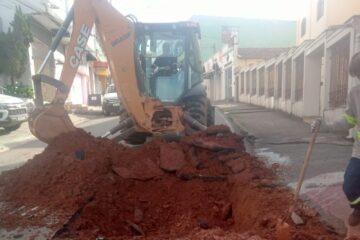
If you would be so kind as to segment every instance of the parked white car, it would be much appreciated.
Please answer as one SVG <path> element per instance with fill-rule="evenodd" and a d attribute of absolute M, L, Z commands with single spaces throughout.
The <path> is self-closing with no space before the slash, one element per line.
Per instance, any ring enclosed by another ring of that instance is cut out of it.
<path fill-rule="evenodd" d="M 19 128 L 23 122 L 27 121 L 28 117 L 28 110 L 27 103 L 22 100 L 23 99 L 2 94 L 0 94 L 0 127 L 5 128 L 5 130 L 10 131 L 11 131 L 15 130 Z"/>
<path fill-rule="evenodd" d="M 103 114 L 107 116 L 111 114 L 112 113 L 119 113 L 121 109 L 121 103 L 116 91 L 115 88 L 114 84 L 112 84 L 107 87 L 106 92 L 103 97 L 102 110 Z"/>

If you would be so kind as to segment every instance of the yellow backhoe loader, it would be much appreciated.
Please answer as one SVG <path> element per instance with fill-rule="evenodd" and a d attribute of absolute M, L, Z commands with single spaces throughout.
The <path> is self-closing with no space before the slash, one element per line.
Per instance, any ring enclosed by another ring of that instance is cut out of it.
<path fill-rule="evenodd" d="M 125 140 L 131 143 L 142 143 L 147 136 L 173 134 L 179 135 L 199 129 L 203 129 L 214 123 L 214 110 L 206 96 L 205 88 L 202 84 L 202 66 L 198 41 L 200 37 L 200 30 L 198 24 L 191 22 L 163 23 L 139 23 L 134 16 L 123 16 L 106 0 L 75 0 L 72 8 L 55 38 L 46 57 L 37 74 L 33 77 L 35 92 L 36 109 L 29 118 L 29 126 L 32 133 L 40 140 L 49 143 L 58 135 L 75 129 L 64 107 L 67 97 L 83 55 L 94 24 L 100 37 L 101 45 L 107 58 L 115 87 L 124 107 L 119 124 L 103 136 L 118 140 Z M 72 32 L 65 56 L 65 60 L 60 80 L 41 74 L 50 57 L 67 31 L 72 22 Z M 46 83 L 56 87 L 56 94 L 51 104 L 44 105 L 41 84 Z"/>

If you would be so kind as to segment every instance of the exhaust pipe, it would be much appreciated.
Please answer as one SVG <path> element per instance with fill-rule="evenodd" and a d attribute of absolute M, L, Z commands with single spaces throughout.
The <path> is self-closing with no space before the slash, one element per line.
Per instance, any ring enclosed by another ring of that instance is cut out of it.
<path fill-rule="evenodd" d="M 135 128 L 133 127 L 130 128 L 125 130 L 121 132 L 120 133 L 110 137 L 109 139 L 113 140 L 117 142 L 119 142 L 125 139 L 134 133 L 135 133 Z"/>
<path fill-rule="evenodd" d="M 133 126 L 134 125 L 132 119 L 130 118 L 128 118 L 122 121 L 117 125 L 111 129 L 102 136 L 102 138 L 106 138 L 111 135 L 113 135 L 118 132 L 125 128 L 129 128 Z"/>
<path fill-rule="evenodd" d="M 184 113 L 184 116 L 183 117 L 186 122 L 191 126 L 199 130 L 203 130 L 207 129 L 207 126 L 204 125 L 189 115 L 190 114 Z"/>

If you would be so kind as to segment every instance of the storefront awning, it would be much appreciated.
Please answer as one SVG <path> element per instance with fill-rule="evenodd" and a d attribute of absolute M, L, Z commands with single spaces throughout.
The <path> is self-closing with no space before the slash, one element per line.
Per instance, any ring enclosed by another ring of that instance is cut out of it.
<path fill-rule="evenodd" d="M 98 69 L 100 70 L 95 70 L 95 74 L 99 76 L 109 76 L 110 75 L 110 71 L 107 69 Z"/>

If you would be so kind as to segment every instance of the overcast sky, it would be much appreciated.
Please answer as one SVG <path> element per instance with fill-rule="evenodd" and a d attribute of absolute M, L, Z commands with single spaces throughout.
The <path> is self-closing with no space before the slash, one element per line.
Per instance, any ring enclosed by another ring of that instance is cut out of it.
<path fill-rule="evenodd" d="M 137 17 L 139 21 L 148 22 L 162 22 L 188 20 L 193 15 L 229 16 L 250 18 L 271 19 L 294 20 L 298 19 L 306 10 L 306 4 L 307 0 L 175 0 L 109 0 L 122 14 L 133 14 Z"/>

